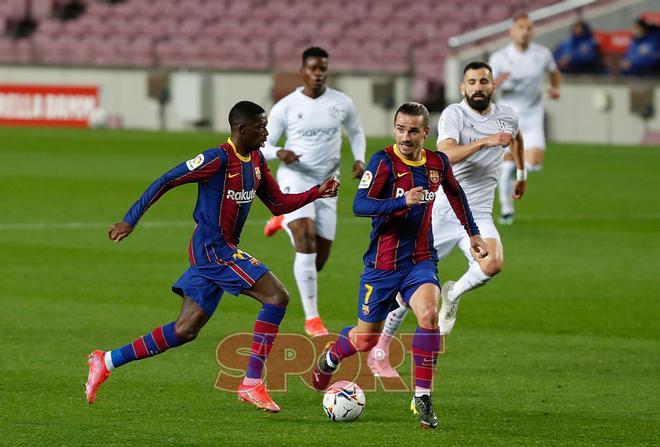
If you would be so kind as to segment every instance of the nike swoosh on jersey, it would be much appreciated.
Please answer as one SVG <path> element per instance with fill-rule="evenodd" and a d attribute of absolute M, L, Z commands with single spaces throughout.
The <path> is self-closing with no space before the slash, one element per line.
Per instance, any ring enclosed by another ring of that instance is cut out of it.
<path fill-rule="evenodd" d="M 396 173 L 397 177 L 399 178 L 404 176 L 410 173 L 408 172 L 405 172 L 401 173 Z"/>
<path fill-rule="evenodd" d="M 228 176 L 230 178 L 232 178 L 240 174 L 241 173 L 229 173 Z"/>

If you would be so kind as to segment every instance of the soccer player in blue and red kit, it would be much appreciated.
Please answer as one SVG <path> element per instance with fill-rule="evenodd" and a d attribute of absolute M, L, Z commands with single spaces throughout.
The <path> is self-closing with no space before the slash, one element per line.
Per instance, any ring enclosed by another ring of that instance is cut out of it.
<path fill-rule="evenodd" d="M 226 144 L 205 151 L 194 158 L 176 166 L 154 182 L 126 214 L 123 221 L 109 226 L 109 238 L 118 243 L 131 233 L 146 210 L 167 191 L 182 184 L 196 182 L 198 186 L 198 195 L 193 217 L 197 224 L 188 248 L 190 267 L 172 286 L 172 290 L 183 298 L 182 308 L 176 320 L 157 328 L 123 347 L 110 351 L 94 350 L 89 357 L 89 375 L 85 390 L 89 404 L 95 401 L 98 388 L 109 376 L 112 370 L 129 362 L 153 356 L 193 340 L 214 312 L 224 291 L 237 295 L 241 293 L 262 302 L 262 307 L 255 322 L 250 356 L 245 378 L 238 390 L 239 399 L 253 404 L 264 411 L 277 412 L 280 408 L 271 398 L 261 380 L 263 367 L 284 316 L 289 297 L 284 285 L 258 260 L 238 248 L 239 238 L 253 200 L 257 195 L 274 214 L 288 213 L 319 198 L 336 196 L 339 183 L 331 178 L 305 192 L 297 194 L 283 194 L 276 183 L 260 150 L 268 134 L 266 128 L 267 121 L 264 109 L 255 103 L 243 101 L 236 104 L 229 113 L 231 136 Z"/>
<path fill-rule="evenodd" d="M 444 191 L 455 213 L 469 235 L 472 249 L 480 256 L 487 256 L 487 248 L 472 217 L 465 195 L 454 177 L 450 164 L 445 154 L 424 149 L 423 144 L 429 130 L 429 115 L 426 107 L 418 103 L 410 102 L 402 105 L 396 112 L 394 122 L 395 144 L 375 153 L 363 174 L 353 205 L 353 211 L 358 216 L 372 217 L 372 229 L 369 247 L 364 256 L 364 268 L 360 282 L 357 325 L 344 328 L 336 342 L 329 342 L 313 369 L 312 384 L 319 390 L 324 390 L 342 359 L 361 351 L 369 351 L 377 342 L 389 310 L 398 306 L 396 297 L 399 292 L 402 300 L 416 315 L 418 323 L 412 343 L 414 360 L 415 394 L 411 403 L 411 410 L 420 416 L 421 428 L 436 428 L 437 422 L 430 395 L 434 370 L 441 344 L 438 321 L 439 282 L 437 276 L 437 256 L 433 246 L 431 223 L 431 208 L 436 195 Z"/>

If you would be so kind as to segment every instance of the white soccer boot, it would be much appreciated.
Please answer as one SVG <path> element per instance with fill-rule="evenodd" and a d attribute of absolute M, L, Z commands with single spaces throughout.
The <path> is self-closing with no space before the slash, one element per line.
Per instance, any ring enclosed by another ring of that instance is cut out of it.
<path fill-rule="evenodd" d="M 456 321 L 456 317 L 460 296 L 454 301 L 450 301 L 448 297 L 449 290 L 451 290 L 456 282 L 452 281 L 447 281 L 442 285 L 441 290 L 442 303 L 439 315 L 439 329 L 441 334 L 449 334 L 452 330 Z"/>

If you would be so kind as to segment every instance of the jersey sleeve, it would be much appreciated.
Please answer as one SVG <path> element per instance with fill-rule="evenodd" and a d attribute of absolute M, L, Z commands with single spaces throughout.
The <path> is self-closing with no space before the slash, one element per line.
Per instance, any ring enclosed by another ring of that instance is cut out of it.
<path fill-rule="evenodd" d="M 438 121 L 438 135 L 437 144 L 447 139 L 453 139 L 458 143 L 460 143 L 460 133 L 462 125 L 462 121 L 460 116 L 456 107 L 447 107 L 442 113 Z"/>
<path fill-rule="evenodd" d="M 519 131 L 519 122 L 518 115 L 512 110 L 511 116 L 512 122 L 512 134 L 515 138 L 516 137 Z"/>
<path fill-rule="evenodd" d="M 137 225 L 138 222 L 147 209 L 169 190 L 183 184 L 208 180 L 224 165 L 226 165 L 226 154 L 224 161 L 223 158 L 224 151 L 216 149 L 209 149 L 193 158 L 176 166 L 164 174 L 152 183 L 141 196 L 133 205 L 126 214 L 123 220 L 133 226 Z"/>
<path fill-rule="evenodd" d="M 548 48 L 543 47 L 544 52 L 546 61 L 545 64 L 545 70 L 548 72 L 553 72 L 558 70 L 558 68 L 556 64 L 556 62 L 552 53 Z"/>
<path fill-rule="evenodd" d="M 276 159 L 277 157 L 277 151 L 283 148 L 276 146 L 280 138 L 286 129 L 286 106 L 280 101 L 274 105 L 268 117 L 267 129 L 268 135 L 265 145 L 262 151 L 267 160 Z"/>
<path fill-rule="evenodd" d="M 388 214 L 407 207 L 405 197 L 403 196 L 396 198 L 386 197 L 386 192 L 385 187 L 392 174 L 392 173 L 383 150 L 375 154 L 369 162 L 358 186 L 358 189 L 353 204 L 353 211 L 356 216 L 371 217 Z"/>
<path fill-rule="evenodd" d="M 263 178 L 257 190 L 257 195 L 270 211 L 275 215 L 285 214 L 293 211 L 321 197 L 320 196 L 318 185 L 313 187 L 306 192 L 293 194 L 286 194 L 282 192 L 277 182 L 271 172 L 265 159 L 262 156 L 261 169 Z"/>
<path fill-rule="evenodd" d="M 365 133 L 354 105 L 353 101 L 349 98 L 347 98 L 348 107 L 348 111 L 343 123 L 347 131 L 352 152 L 355 160 L 358 161 L 365 161 L 366 151 L 366 140 Z"/>
<path fill-rule="evenodd" d="M 442 187 L 455 214 L 469 236 L 472 236 L 480 234 L 479 230 L 474 220 L 465 194 L 455 177 L 448 158 L 446 155 L 440 152 L 435 153 L 442 158 L 444 166 L 442 178 Z"/>
<path fill-rule="evenodd" d="M 497 78 L 501 73 L 502 71 L 501 62 L 500 64 L 501 58 L 498 52 L 497 51 L 492 54 L 491 55 L 488 62 L 492 69 L 493 78 Z"/>

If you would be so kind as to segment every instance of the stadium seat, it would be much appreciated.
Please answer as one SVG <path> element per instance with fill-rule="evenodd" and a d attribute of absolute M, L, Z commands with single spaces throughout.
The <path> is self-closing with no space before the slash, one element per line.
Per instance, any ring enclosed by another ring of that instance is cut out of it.
<path fill-rule="evenodd" d="M 192 68 L 296 71 L 300 65 L 300 53 L 306 46 L 322 45 L 332 53 L 332 71 L 414 73 L 413 88 L 417 94 L 423 94 L 432 78 L 436 82 L 443 77 L 442 70 L 447 53 L 446 40 L 475 26 L 506 19 L 516 11 L 533 9 L 552 3 L 552 0 L 504 0 L 495 4 L 488 0 L 475 0 L 469 4 L 459 0 L 418 0 L 412 4 L 404 0 L 332 0 L 130 0 L 114 3 L 97 0 L 84 0 L 87 9 L 77 18 L 63 22 L 51 16 L 52 0 L 31 0 L 33 14 L 38 20 L 38 28 L 25 42 L 15 44 L 0 37 L 0 62 L 123 66 L 146 67 L 160 65 L 167 68 L 187 67 Z M 24 15 L 26 0 L 3 0 L 0 4 L 0 19 Z M 475 10 L 484 10 L 485 14 L 474 15 Z"/>
<path fill-rule="evenodd" d="M 614 31 L 595 31 L 594 34 L 596 39 L 603 54 L 624 54 L 628 48 L 632 40 L 632 33 L 628 30 L 618 30 Z"/>

